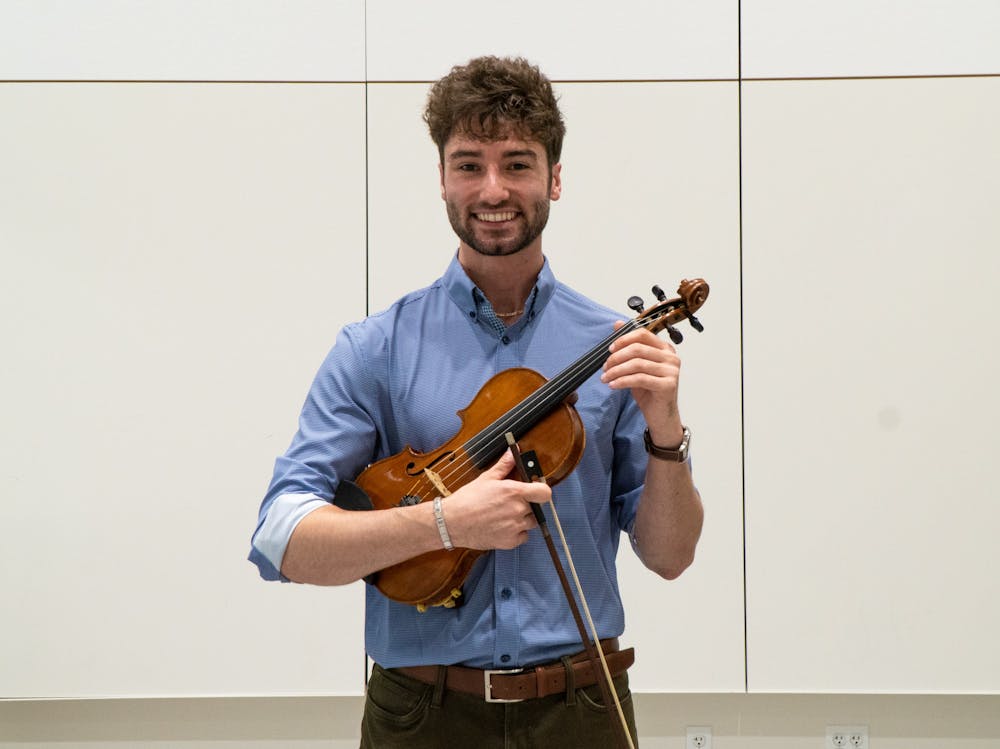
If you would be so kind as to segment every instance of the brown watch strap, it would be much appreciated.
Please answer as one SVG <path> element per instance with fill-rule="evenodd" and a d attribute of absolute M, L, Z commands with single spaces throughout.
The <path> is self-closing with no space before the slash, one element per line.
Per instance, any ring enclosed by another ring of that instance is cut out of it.
<path fill-rule="evenodd" d="M 687 449 L 690 439 L 690 432 L 687 427 L 684 427 L 684 435 L 682 441 L 677 447 L 669 448 L 657 445 L 653 442 L 648 429 L 644 430 L 643 438 L 646 452 L 652 456 L 661 460 L 672 462 L 684 462 L 687 458 Z"/>

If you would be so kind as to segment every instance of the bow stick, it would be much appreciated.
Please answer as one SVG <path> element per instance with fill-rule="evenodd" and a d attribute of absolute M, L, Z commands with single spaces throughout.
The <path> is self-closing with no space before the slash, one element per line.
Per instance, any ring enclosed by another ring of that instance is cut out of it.
<path fill-rule="evenodd" d="M 593 637 L 593 642 L 589 637 L 551 536 L 543 510 L 538 503 L 529 503 L 537 521 L 576 624 L 606 705 L 614 703 L 619 721 L 611 717 L 613 727 L 620 749 L 635 749 L 621 705 L 602 649 L 599 644 L 600 638 L 590 612 L 554 503 L 550 502 L 551 509 L 571 573 Z M 506 432 L 505 438 L 511 450 L 521 481 L 531 483 L 531 479 L 521 452 L 512 432 Z M 537 477 L 543 482 L 545 477 Z"/>

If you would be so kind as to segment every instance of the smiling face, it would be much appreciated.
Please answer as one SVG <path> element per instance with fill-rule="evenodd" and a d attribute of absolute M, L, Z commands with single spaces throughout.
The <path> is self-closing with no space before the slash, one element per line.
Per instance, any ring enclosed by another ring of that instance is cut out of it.
<path fill-rule="evenodd" d="M 481 140 L 457 133 L 449 138 L 442 149 L 441 178 L 441 195 L 446 204 L 449 219 L 464 248 L 488 256 L 499 256 L 515 254 L 527 248 L 541 251 L 541 234 L 548 220 L 550 200 L 558 200 L 561 193 L 560 163 L 549 168 L 544 148 L 536 142 L 519 138 L 512 134 L 501 140 Z"/>

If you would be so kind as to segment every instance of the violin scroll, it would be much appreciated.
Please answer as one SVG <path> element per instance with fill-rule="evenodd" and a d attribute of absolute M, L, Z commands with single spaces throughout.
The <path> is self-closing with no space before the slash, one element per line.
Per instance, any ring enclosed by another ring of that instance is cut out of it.
<path fill-rule="evenodd" d="M 635 321 L 637 326 L 645 327 L 655 334 L 665 329 L 673 342 L 678 345 L 683 339 L 682 333 L 674 326 L 678 323 L 687 320 L 696 331 L 701 332 L 705 329 L 694 313 L 704 305 L 709 293 L 709 285 L 701 278 L 690 280 L 682 280 L 677 290 L 678 297 L 668 299 L 659 285 L 651 288 L 658 302 L 640 313 Z M 631 297 L 628 305 L 638 312 L 644 303 L 637 297 Z"/>

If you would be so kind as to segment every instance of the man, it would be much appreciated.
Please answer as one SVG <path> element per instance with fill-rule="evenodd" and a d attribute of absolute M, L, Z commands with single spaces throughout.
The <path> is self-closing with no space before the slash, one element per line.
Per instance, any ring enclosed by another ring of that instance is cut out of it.
<path fill-rule="evenodd" d="M 555 487 L 515 480 L 510 451 L 470 483 L 439 500 L 364 512 L 345 510 L 331 503 L 341 481 L 352 480 L 370 463 L 410 447 L 430 451 L 460 431 L 459 415 L 493 374 L 518 365 L 552 377 L 612 332 L 618 316 L 556 281 L 542 250 L 542 231 L 562 188 L 560 156 L 564 126 L 549 80 L 524 60 L 486 57 L 458 67 L 432 87 L 424 117 L 440 153 L 440 191 L 460 247 L 441 280 L 402 298 L 387 310 L 345 328 L 315 378 L 289 451 L 277 460 L 272 483 L 262 505 L 251 556 L 265 578 L 326 585 L 346 584 L 424 553 L 450 547 L 485 550 L 464 582 L 461 606 L 425 610 L 389 600 L 370 584 L 366 589 L 366 649 L 376 664 L 368 687 L 361 747 L 612 747 L 614 731 L 593 680 L 572 667 L 583 647 L 530 506 L 553 501 L 559 511 L 601 641 L 612 655 L 625 625 L 614 560 L 624 530 L 645 565 L 667 579 L 675 578 L 691 563 L 702 525 L 702 507 L 684 455 L 673 455 L 689 438 L 676 405 L 680 362 L 671 344 L 642 329 L 618 338 L 602 370 L 578 388 L 576 407 L 586 428 L 586 448 L 577 469 Z M 514 703 L 490 702 L 506 677 L 483 670 L 531 668 L 554 664 L 560 691 Z M 614 683 L 635 734 L 624 659 L 613 658 Z"/>

